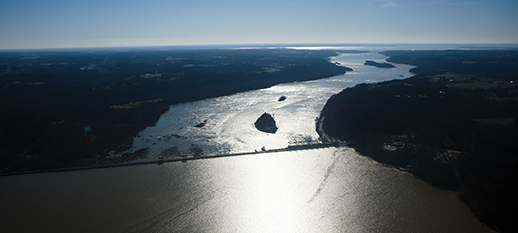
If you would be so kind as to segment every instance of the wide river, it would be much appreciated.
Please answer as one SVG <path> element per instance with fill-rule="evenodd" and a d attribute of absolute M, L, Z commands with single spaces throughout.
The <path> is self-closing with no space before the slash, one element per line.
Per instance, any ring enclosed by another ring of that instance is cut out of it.
<path fill-rule="evenodd" d="M 435 188 L 407 173 L 385 166 L 346 147 L 271 153 L 170 163 L 77 171 L 0 177 L 0 231 L 5 232 L 493 232 L 478 221 L 458 198 L 458 193 Z M 382 69 L 362 65 L 366 60 L 383 61 L 387 58 L 374 52 L 364 53 L 344 53 L 330 59 L 355 70 L 344 75 L 315 81 L 284 84 L 265 89 L 175 106 L 160 118 L 156 126 L 147 128 L 135 138 L 131 152 L 148 147 L 147 159 L 185 155 L 190 156 L 197 150 L 202 150 L 203 155 L 241 152 L 284 147 L 295 143 L 315 141 L 318 137 L 315 131 L 315 119 L 329 97 L 345 88 L 364 82 L 371 82 L 410 77 L 409 66 L 396 64 L 398 68 Z M 261 133 L 252 124 L 264 112 L 272 113 L 279 128 L 276 134 Z M 276 101 L 283 95 L 288 98 L 284 101 Z M 372 51 L 381 48 L 362 48 Z M 206 121 L 203 127 L 195 126 Z"/>

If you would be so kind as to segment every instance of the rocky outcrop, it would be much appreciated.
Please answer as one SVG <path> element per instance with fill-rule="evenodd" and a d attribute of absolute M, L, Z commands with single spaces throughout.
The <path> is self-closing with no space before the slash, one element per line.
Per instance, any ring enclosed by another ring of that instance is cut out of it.
<path fill-rule="evenodd" d="M 200 128 L 201 128 L 205 126 L 208 120 L 204 120 L 204 121 L 194 126 Z"/>
<path fill-rule="evenodd" d="M 270 133 L 276 133 L 277 129 L 276 123 L 274 119 L 271 115 L 267 113 L 263 113 L 256 121 L 254 124 L 257 129 L 263 132 Z"/>

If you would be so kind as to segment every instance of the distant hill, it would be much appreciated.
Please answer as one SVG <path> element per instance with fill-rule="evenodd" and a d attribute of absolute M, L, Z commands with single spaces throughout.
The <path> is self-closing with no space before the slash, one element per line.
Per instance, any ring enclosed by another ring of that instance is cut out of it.
<path fill-rule="evenodd" d="M 504 81 L 508 82 L 512 80 L 516 81 L 518 72 L 518 50 L 446 50 L 442 51 L 387 51 L 380 53 L 390 57 L 387 61 L 394 63 L 400 63 L 412 65 L 417 67 L 410 70 L 413 74 L 433 74 L 449 72 L 453 72 L 463 74 L 469 74 L 496 80 Z"/>

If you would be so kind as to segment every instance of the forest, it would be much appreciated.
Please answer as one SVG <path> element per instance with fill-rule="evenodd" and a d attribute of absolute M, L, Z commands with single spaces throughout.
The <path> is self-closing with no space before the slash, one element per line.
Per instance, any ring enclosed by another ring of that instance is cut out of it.
<path fill-rule="evenodd" d="M 517 232 L 518 228 L 513 217 L 518 205 L 516 199 L 518 195 L 518 128 L 516 120 L 518 116 L 518 87 L 514 82 L 518 77 L 518 51 L 460 51 L 388 51 L 382 53 L 389 56 L 388 62 L 409 64 L 418 66 L 411 70 L 416 76 L 402 80 L 395 80 L 372 84 L 362 84 L 346 89 L 330 98 L 323 109 L 319 118 L 317 128 L 320 135 L 349 142 L 360 153 L 388 165 L 410 172 L 417 177 L 437 187 L 459 191 L 461 199 L 465 202 L 480 221 L 499 231 L 506 232 Z"/>
<path fill-rule="evenodd" d="M 117 162 L 105 158 L 107 152 L 127 148 L 138 132 L 156 123 L 160 116 L 168 110 L 169 106 L 256 89 L 266 88 L 280 83 L 318 79 L 346 73 L 346 68 L 329 62 L 327 58 L 338 54 L 333 51 L 319 51 L 276 49 L 194 49 L 156 48 L 118 49 L 46 50 L 4 51 L 0 53 L 0 174 L 27 171 L 84 166 Z"/>

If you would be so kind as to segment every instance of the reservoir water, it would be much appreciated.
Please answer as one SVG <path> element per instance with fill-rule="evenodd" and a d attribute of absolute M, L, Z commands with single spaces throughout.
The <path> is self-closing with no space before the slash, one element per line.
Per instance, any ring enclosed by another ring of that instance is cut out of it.
<path fill-rule="evenodd" d="M 56 173 L 48 173 L 0 177 L 0 224 L 3 232 L 493 232 L 478 221 L 458 198 L 458 193 L 435 188 L 407 173 L 385 166 L 346 147 L 272 153 L 181 162 Z M 267 148 L 280 148 L 300 142 L 315 142 L 318 137 L 315 131 L 315 119 L 329 97 L 345 88 L 364 82 L 371 82 L 410 77 L 409 66 L 397 64 L 397 68 L 386 69 L 364 66 L 365 60 L 384 61 L 385 57 L 374 52 L 366 53 L 345 53 L 330 59 L 355 70 L 344 75 L 321 80 L 277 85 L 271 88 L 174 106 L 160 118 L 156 125 L 143 131 L 135 138 L 131 152 L 144 148 L 149 150 L 146 159 L 153 160 L 159 156 L 170 157 L 246 152 Z M 252 124 L 264 111 L 273 114 L 279 128 L 276 134 L 268 134 L 256 130 Z M 283 95 L 287 97 L 285 101 L 276 101 Z M 204 122 L 203 128 L 195 126 Z"/>

